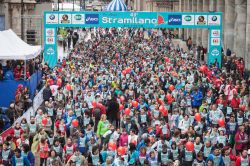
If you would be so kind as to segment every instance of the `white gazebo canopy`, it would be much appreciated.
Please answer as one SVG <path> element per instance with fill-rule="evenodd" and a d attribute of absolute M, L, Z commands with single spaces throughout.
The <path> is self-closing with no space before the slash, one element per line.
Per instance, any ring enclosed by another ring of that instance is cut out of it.
<path fill-rule="evenodd" d="M 42 49 L 41 46 L 32 46 L 26 43 L 20 38 L 10 29 L 9 30 L 1 31 L 0 32 L 0 60 L 27 60 L 32 59 L 36 57 L 40 54 Z"/>
<path fill-rule="evenodd" d="M 122 0 L 112 0 L 108 5 L 106 9 L 108 11 L 127 11 L 127 7 L 124 1 Z"/>

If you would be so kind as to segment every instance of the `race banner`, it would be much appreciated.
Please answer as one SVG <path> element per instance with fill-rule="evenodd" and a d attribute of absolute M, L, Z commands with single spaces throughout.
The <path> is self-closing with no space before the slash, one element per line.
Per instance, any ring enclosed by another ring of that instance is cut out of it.
<path fill-rule="evenodd" d="M 86 28 L 90 27 L 101 28 L 150 28 L 154 29 L 165 28 L 197 28 L 208 29 L 210 33 L 209 38 L 208 46 L 202 46 L 208 48 L 208 56 L 207 63 L 212 64 L 217 61 L 221 67 L 221 54 L 222 46 L 221 42 L 222 32 L 222 12 L 215 12 L 211 13 L 207 12 L 105 12 L 93 12 L 89 11 L 85 12 L 81 11 L 49 11 L 44 13 L 44 40 L 45 38 L 44 47 L 44 61 L 48 63 L 50 67 L 54 67 L 57 63 L 58 58 L 57 47 L 57 38 L 56 29 L 62 27 L 82 27 Z M 213 36 L 218 32 L 218 37 Z M 144 34 L 144 37 L 147 38 L 147 35 Z"/>

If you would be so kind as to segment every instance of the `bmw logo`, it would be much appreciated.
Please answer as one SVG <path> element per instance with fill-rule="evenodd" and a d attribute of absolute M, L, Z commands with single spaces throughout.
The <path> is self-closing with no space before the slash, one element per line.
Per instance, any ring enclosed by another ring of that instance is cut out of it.
<path fill-rule="evenodd" d="M 53 14 L 52 14 L 49 16 L 50 20 L 54 20 L 55 19 L 55 15 Z"/>
<path fill-rule="evenodd" d="M 212 21 L 217 21 L 217 16 L 213 16 L 212 19 Z"/>

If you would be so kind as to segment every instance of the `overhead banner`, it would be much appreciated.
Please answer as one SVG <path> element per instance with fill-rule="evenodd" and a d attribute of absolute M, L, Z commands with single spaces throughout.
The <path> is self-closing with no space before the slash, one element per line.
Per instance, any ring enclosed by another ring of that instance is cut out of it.
<path fill-rule="evenodd" d="M 200 12 L 196 13 L 192 12 L 183 12 L 179 13 L 171 12 L 80 12 L 54 11 L 44 12 L 44 29 L 45 27 L 44 36 L 45 41 L 44 46 L 44 60 L 48 63 L 50 67 L 54 67 L 57 62 L 57 41 L 56 28 L 63 27 L 89 27 L 116 28 L 120 27 L 129 28 L 204 28 L 209 29 L 210 35 L 210 41 L 208 46 L 209 50 L 209 56 L 214 56 L 215 54 L 211 55 L 211 48 L 215 48 L 209 46 L 216 46 L 216 48 L 219 48 L 219 56 L 216 56 L 217 61 L 221 66 L 221 47 L 222 17 L 222 13 L 218 12 L 211 13 L 207 12 Z M 212 39 L 211 30 L 220 30 L 219 36 Z M 212 60 L 215 58 L 208 58 L 208 63 L 215 63 Z"/>

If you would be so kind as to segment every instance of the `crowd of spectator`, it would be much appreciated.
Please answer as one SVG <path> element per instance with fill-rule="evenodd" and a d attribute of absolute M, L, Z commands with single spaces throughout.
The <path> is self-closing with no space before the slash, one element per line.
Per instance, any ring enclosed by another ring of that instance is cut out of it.
<path fill-rule="evenodd" d="M 39 70 L 41 62 L 39 59 L 41 57 L 30 60 L 27 60 L 26 63 L 26 68 L 25 66 L 25 62 L 20 60 L 11 60 L 3 61 L 5 60 L 0 60 L 0 80 L 20 80 L 29 79 L 32 74 L 36 71 Z M 26 70 L 26 74 L 25 72 Z"/>

